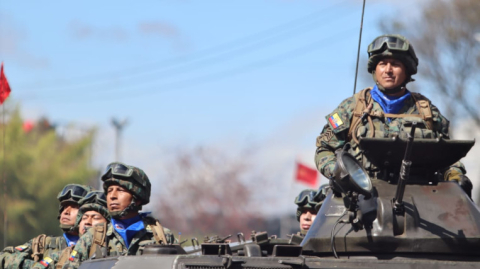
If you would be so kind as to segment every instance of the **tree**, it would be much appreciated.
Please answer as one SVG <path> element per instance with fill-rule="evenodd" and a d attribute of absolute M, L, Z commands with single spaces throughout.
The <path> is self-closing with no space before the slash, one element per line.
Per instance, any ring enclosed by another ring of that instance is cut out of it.
<path fill-rule="evenodd" d="M 242 154 L 238 157 L 230 157 L 223 152 L 210 148 L 199 147 L 192 150 L 178 151 L 166 168 L 168 183 L 162 187 L 163 191 L 158 201 L 157 213 L 164 225 L 188 235 L 214 235 L 223 236 L 240 232 L 248 233 L 253 229 L 260 229 L 265 228 L 265 221 L 259 213 L 258 207 L 253 200 L 253 196 L 263 189 L 261 179 L 252 172 L 252 165 L 248 163 L 248 153 Z"/>
<path fill-rule="evenodd" d="M 478 104 L 480 100 L 480 12 L 480 0 L 431 0 L 421 8 L 415 19 L 406 16 L 390 16 L 380 21 L 380 28 L 386 33 L 399 33 L 405 35 L 413 44 L 419 60 L 419 84 L 421 90 L 428 89 L 435 96 L 442 96 L 436 100 L 443 102 L 442 113 L 450 120 L 452 125 L 458 127 L 467 127 L 480 131 L 480 108 Z M 479 175 L 469 173 L 468 175 L 474 182 L 474 193 L 478 192 Z M 470 131 L 470 139 L 475 132 Z M 471 168 L 467 167 L 467 171 Z"/>
<path fill-rule="evenodd" d="M 419 76 L 428 83 L 423 85 L 433 93 L 442 95 L 441 100 L 446 110 L 442 111 L 449 119 L 466 118 L 465 115 L 472 119 L 476 126 L 480 128 L 480 109 L 477 104 L 480 100 L 480 41 L 476 39 L 480 32 L 480 0 L 431 0 L 425 5 L 415 20 L 404 16 L 397 16 L 396 20 L 391 17 L 381 20 L 380 27 L 385 33 L 401 33 L 408 37 L 414 47 L 419 59 Z"/>
<path fill-rule="evenodd" d="M 51 235 L 57 235 L 61 234 L 57 217 L 59 206 L 56 196 L 64 186 L 70 183 L 87 184 L 96 176 L 97 172 L 89 167 L 90 146 L 94 135 L 94 130 L 90 131 L 80 139 L 70 141 L 57 134 L 54 127 L 50 125 L 46 119 L 42 119 L 32 128 L 29 123 L 26 129 L 18 109 L 9 114 L 9 119 L 4 126 L 1 126 L 1 132 L 5 127 L 5 140 L 1 139 L 1 144 L 5 144 L 5 153 L 0 155 L 0 168 L 2 179 L 5 175 L 7 193 L 5 202 L 2 191 L 0 211 L 1 216 L 7 209 L 8 223 L 7 245 L 13 245 L 23 243 L 37 235 L 44 233 Z M 4 239 L 4 223 L 3 220 L 0 224 L 0 238 Z"/>

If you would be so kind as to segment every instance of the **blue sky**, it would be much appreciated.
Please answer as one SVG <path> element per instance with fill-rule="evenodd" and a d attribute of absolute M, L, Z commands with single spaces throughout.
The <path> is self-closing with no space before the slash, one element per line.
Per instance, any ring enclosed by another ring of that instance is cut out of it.
<path fill-rule="evenodd" d="M 224 148 L 234 155 L 243 148 L 254 145 L 258 148 L 257 160 L 276 184 L 273 189 L 278 197 L 286 197 L 279 208 L 293 209 L 293 196 L 306 186 L 292 183 L 294 161 L 298 159 L 313 167 L 315 139 L 325 123 L 324 117 L 353 92 L 354 78 L 362 0 L 312 0 L 166 1 L 50 1 L 46 3 L 35 1 L 1 1 L 0 6 L 0 58 L 5 64 L 5 71 L 13 91 L 8 105 L 20 103 L 25 118 L 35 119 L 43 115 L 60 124 L 73 123 L 82 128 L 96 126 L 100 132 L 95 147 L 95 166 L 101 167 L 113 160 L 114 134 L 110 122 L 111 117 L 127 118 L 129 123 L 124 132 L 122 161 L 144 167 L 155 185 L 162 182 L 162 165 L 174 149 L 202 145 Z M 409 9 L 414 1 L 367 1 L 357 91 L 371 84 L 365 62 L 367 44 L 381 33 L 377 27 L 379 20 L 391 14 L 410 15 Z"/>

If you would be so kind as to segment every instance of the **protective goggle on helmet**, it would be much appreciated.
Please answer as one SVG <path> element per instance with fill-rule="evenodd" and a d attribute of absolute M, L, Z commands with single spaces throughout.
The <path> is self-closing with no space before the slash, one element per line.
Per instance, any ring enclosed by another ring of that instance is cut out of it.
<path fill-rule="evenodd" d="M 112 163 L 110 163 L 106 168 L 105 172 L 101 178 L 102 182 L 112 177 L 112 175 L 115 175 L 128 178 L 132 178 L 138 183 L 142 186 L 146 187 L 147 185 L 147 181 L 137 175 L 137 173 L 134 173 L 134 169 L 122 163 L 116 162 Z"/>
<path fill-rule="evenodd" d="M 58 201 L 63 201 L 67 199 L 72 198 L 77 201 L 78 201 L 84 197 L 88 192 L 89 191 L 87 187 L 77 184 L 69 184 L 62 189 L 57 196 Z"/>
<path fill-rule="evenodd" d="M 377 38 L 368 46 L 369 47 L 367 51 L 369 55 L 370 56 L 379 52 L 385 50 L 385 46 L 390 50 L 398 51 L 402 51 L 405 52 L 409 50 L 410 45 L 408 41 L 408 40 L 399 37 L 393 36 L 381 36 Z"/>

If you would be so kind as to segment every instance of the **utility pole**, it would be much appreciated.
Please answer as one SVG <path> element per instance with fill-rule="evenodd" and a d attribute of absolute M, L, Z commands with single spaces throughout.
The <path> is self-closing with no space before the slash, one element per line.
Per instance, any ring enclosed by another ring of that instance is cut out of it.
<path fill-rule="evenodd" d="M 115 161 L 120 161 L 121 146 L 120 144 L 121 134 L 123 130 L 127 123 L 127 120 L 125 119 L 121 121 L 115 118 L 112 118 L 111 122 L 113 126 L 115 129 L 116 134 L 115 143 Z"/>

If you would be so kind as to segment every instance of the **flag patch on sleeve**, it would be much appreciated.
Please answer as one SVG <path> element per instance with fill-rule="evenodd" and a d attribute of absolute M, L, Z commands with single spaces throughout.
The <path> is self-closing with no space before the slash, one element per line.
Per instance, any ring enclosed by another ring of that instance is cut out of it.
<path fill-rule="evenodd" d="M 18 245 L 20 246 L 16 246 L 15 249 L 19 251 L 21 251 L 25 250 L 28 246 L 24 245 Z"/>
<path fill-rule="evenodd" d="M 41 263 L 44 267 L 48 267 L 48 266 L 52 261 L 52 259 L 48 257 L 45 257 L 44 259 L 40 261 L 40 265 Z"/>
<path fill-rule="evenodd" d="M 335 129 L 344 124 L 343 123 L 343 122 L 339 116 L 338 113 L 337 113 L 333 114 L 333 115 L 329 117 L 329 121 L 332 127 Z"/>
<path fill-rule="evenodd" d="M 77 253 L 78 252 L 74 250 L 71 252 L 71 256 L 69 258 L 70 261 L 74 261 L 75 257 Z"/>

